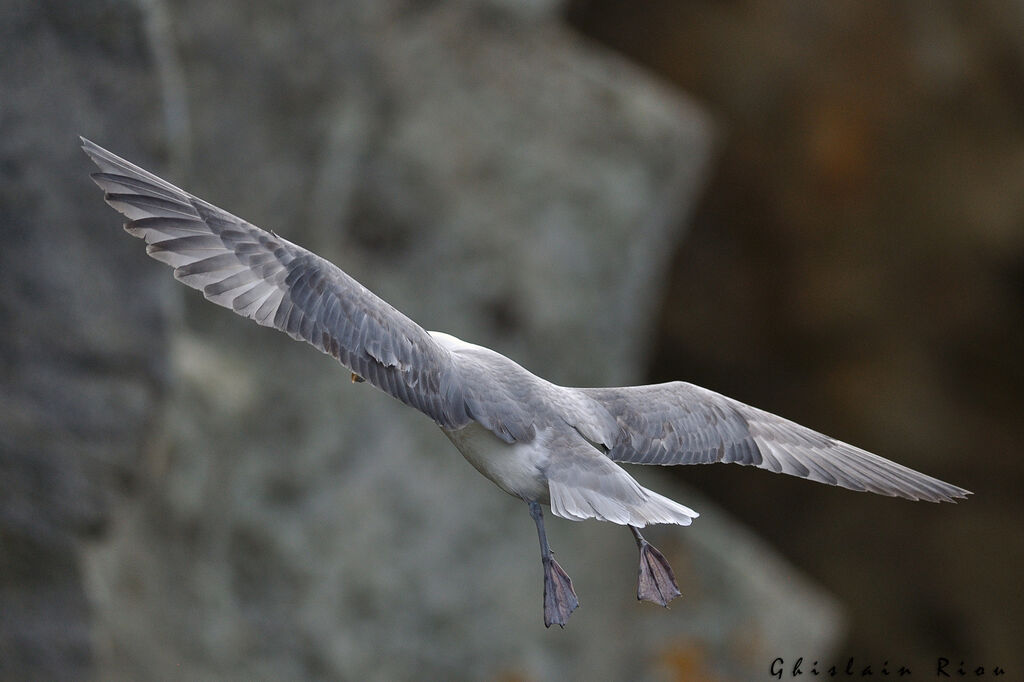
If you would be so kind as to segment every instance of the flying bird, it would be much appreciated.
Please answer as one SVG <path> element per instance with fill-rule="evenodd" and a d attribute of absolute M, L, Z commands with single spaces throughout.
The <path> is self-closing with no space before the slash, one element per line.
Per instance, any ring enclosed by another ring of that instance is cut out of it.
<path fill-rule="evenodd" d="M 572 520 L 595 519 L 628 526 L 639 550 L 638 599 L 664 606 L 681 594 L 668 561 L 639 531 L 649 524 L 689 525 L 698 513 L 640 485 L 619 464 L 682 465 L 722 462 L 749 465 L 854 490 L 935 502 L 965 498 L 970 492 L 691 383 L 677 382 L 627 387 L 571 388 L 547 382 L 494 350 L 424 329 L 328 261 L 270 231 L 263 230 L 175 186 L 82 138 L 83 149 L 100 170 L 90 176 L 105 193 L 105 202 L 126 217 L 125 231 L 145 241 L 148 255 L 174 268 L 174 278 L 199 291 L 209 300 L 259 324 L 276 328 L 336 358 L 358 382 L 365 381 L 430 417 L 472 465 L 499 488 L 526 503 L 538 532 L 544 578 L 543 607 L 544 624 L 563 626 L 579 604 L 570 578 L 555 560 L 547 542 L 541 505 L 548 505 L 553 515 Z"/>

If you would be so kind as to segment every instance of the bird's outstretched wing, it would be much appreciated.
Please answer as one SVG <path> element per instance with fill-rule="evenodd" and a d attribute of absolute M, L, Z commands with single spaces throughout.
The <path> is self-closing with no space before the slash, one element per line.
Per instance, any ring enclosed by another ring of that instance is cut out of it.
<path fill-rule="evenodd" d="M 174 186 L 83 138 L 83 149 L 101 170 L 91 176 L 105 192 L 105 201 L 128 219 L 125 230 L 146 242 L 148 255 L 172 267 L 177 280 L 202 292 L 206 298 L 262 325 L 277 328 L 331 355 L 361 377 L 406 404 L 422 411 L 443 427 L 458 428 L 470 422 L 449 351 L 437 344 L 425 330 L 326 260 L 274 234 L 253 225 Z"/>
<path fill-rule="evenodd" d="M 622 433 L 607 455 L 616 462 L 641 464 L 678 465 L 723 462 L 750 465 L 778 473 L 784 473 L 855 490 L 936 502 L 966 497 L 970 492 L 900 465 L 777 416 L 688 383 L 672 382 L 663 384 L 631 387 L 578 389 L 605 406 L 619 424 Z"/>

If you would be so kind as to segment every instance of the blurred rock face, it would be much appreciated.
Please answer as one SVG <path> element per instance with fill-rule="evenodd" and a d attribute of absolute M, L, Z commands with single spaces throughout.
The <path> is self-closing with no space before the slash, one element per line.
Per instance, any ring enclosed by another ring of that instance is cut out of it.
<path fill-rule="evenodd" d="M 0 4 L 0 128 L 0 232 L 4 244 L 0 251 L 0 342 L 0 679 L 84 679 L 90 669 L 91 632 L 78 550 L 82 538 L 101 536 L 109 521 L 109 501 L 134 482 L 144 442 L 167 382 L 167 294 L 172 287 L 161 274 L 133 256 L 134 249 L 109 227 L 109 215 L 94 203 L 95 191 L 82 177 L 76 133 L 87 128 L 98 136 L 120 135 L 126 152 L 140 154 L 138 132 L 117 127 L 110 111 L 127 120 L 151 120 L 158 95 L 147 64 L 145 42 L 137 38 L 140 13 L 131 2 L 84 7 L 74 21 L 46 3 L 4 2 Z"/>
<path fill-rule="evenodd" d="M 625 530 L 606 524 L 550 521 L 549 536 L 562 564 L 574 578 L 583 605 L 564 633 L 541 626 L 541 576 L 534 529 L 523 504 L 503 495 L 464 463 L 431 423 L 363 384 L 354 386 L 333 360 L 172 287 L 171 273 L 144 257 L 142 245 L 115 229 L 118 219 L 89 184 L 73 135 L 80 132 L 146 166 L 140 143 L 168 139 L 178 185 L 323 254 L 422 324 L 494 347 L 555 382 L 587 385 L 637 382 L 664 268 L 708 151 L 708 125 L 701 113 L 621 62 L 584 45 L 536 8 L 523 17 L 489 3 L 180 3 L 110 4 L 71 16 L 42 5 L 16 6 L 27 40 L 3 82 L 19 85 L 20 135 L 7 136 L 4 173 L 41 168 L 3 185 L 4 228 L 21 247 L 4 255 L 4 290 L 15 292 L 4 334 L 4 462 L 11 491 L 1 505 L 11 608 L 2 609 L 10 642 L 29 645 L 11 677 L 82 677 L 92 653 L 98 679 L 380 679 L 518 676 L 637 678 L 662 672 L 747 677 L 778 653 L 820 651 L 835 637 L 839 620 L 834 606 L 753 540 L 712 513 L 689 529 L 655 529 L 650 535 L 675 565 L 687 599 L 666 613 L 635 604 L 635 548 Z M 645 475 L 647 484 L 708 512 L 692 495 Z M 179 295 L 186 300 L 186 326 L 168 323 Z M 47 78 L 29 82 L 23 68 L 42 59 Z M 60 650 L 51 670 L 38 663 L 47 646 Z M 51 573 L 64 598 L 32 581 Z M 71 503 L 82 508 L 45 520 Z"/>

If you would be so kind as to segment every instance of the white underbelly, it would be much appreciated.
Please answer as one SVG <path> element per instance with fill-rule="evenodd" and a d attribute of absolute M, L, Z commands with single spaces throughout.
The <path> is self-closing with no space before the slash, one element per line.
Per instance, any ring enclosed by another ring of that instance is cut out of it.
<path fill-rule="evenodd" d="M 547 480 L 544 474 L 550 455 L 549 451 L 544 447 L 545 439 L 539 431 L 535 440 L 528 443 L 506 443 L 475 421 L 462 429 L 454 430 L 442 429 L 471 465 L 507 493 L 524 499 L 547 503 L 550 499 Z"/>

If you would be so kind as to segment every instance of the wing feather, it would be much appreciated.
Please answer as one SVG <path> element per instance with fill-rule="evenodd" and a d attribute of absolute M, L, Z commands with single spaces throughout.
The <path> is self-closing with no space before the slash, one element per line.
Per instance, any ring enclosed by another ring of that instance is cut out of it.
<path fill-rule="evenodd" d="M 785 419 L 688 383 L 672 383 L 631 387 L 577 389 L 605 407 L 618 423 L 621 435 L 610 447 L 608 455 L 613 461 L 640 464 L 678 465 L 730 462 L 757 467 L 855 490 L 936 502 L 966 497 L 970 492 L 834 439 Z"/>
<path fill-rule="evenodd" d="M 404 403 L 423 411 L 442 427 L 460 428 L 471 420 L 460 392 L 452 389 L 460 383 L 449 351 L 437 344 L 426 331 L 329 262 L 271 232 L 265 231 L 198 198 L 83 138 L 83 149 L 100 169 L 91 177 L 105 193 L 105 201 L 128 218 L 125 228 L 131 235 L 145 240 L 149 256 L 174 268 L 174 276 L 212 301 L 264 326 L 272 326 L 335 357 L 346 367 Z"/>

